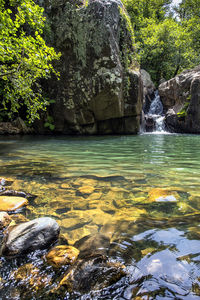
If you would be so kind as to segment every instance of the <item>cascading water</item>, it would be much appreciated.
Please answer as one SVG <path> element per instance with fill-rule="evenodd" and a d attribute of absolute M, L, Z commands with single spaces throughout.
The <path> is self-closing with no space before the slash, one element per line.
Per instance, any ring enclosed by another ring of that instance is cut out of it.
<path fill-rule="evenodd" d="M 162 115 L 163 111 L 163 106 L 159 95 L 157 90 L 155 93 L 155 97 L 152 102 L 150 106 L 150 108 L 148 114 L 153 115 Z"/>
<path fill-rule="evenodd" d="M 163 106 L 159 95 L 157 90 L 155 93 L 155 96 L 152 102 L 151 103 L 149 110 L 145 116 L 145 131 L 152 132 L 163 132 L 165 131 L 165 127 L 164 120 L 165 116 L 163 114 Z"/>

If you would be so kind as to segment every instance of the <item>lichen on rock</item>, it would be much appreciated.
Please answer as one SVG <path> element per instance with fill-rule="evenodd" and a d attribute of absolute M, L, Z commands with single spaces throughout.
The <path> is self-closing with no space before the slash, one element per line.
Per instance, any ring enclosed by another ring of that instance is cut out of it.
<path fill-rule="evenodd" d="M 166 123 L 170 131 L 184 133 L 200 133 L 200 65 L 193 69 L 185 71 L 170 80 L 163 83 L 159 86 L 159 93 L 163 102 L 166 113 Z"/>
<path fill-rule="evenodd" d="M 140 116 L 142 105 L 142 86 L 140 74 L 136 60 L 136 51 L 134 45 L 133 32 L 128 21 L 128 17 L 120 0 L 114 0 L 102 1 L 98 0 L 80 1 L 50 1 L 44 0 L 43 4 L 51 30 L 51 43 L 56 49 L 62 53 L 61 61 L 56 63 L 55 69 L 60 72 L 60 81 L 50 80 L 45 87 L 49 98 L 54 99 L 55 103 L 50 106 L 48 113 L 53 117 L 55 124 L 55 128 L 54 132 L 88 134 L 105 133 L 137 133 L 140 122 Z M 40 132 L 44 132 L 48 130 L 42 127 L 42 122 L 38 122 L 35 128 Z"/>

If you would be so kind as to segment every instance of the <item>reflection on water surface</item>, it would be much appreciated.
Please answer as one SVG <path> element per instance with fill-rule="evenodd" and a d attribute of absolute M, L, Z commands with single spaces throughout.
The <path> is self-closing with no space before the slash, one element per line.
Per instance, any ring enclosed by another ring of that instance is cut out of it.
<path fill-rule="evenodd" d="M 200 293 L 200 181 L 199 177 L 200 167 L 200 141 L 199 136 L 191 135 L 151 135 L 146 134 L 139 136 L 76 137 L 0 137 L 0 177 L 4 177 L 14 181 L 11 189 L 22 190 L 37 195 L 21 213 L 30 219 L 42 216 L 50 216 L 56 219 L 61 227 L 61 232 L 71 245 L 86 235 L 101 233 L 110 239 L 109 258 L 122 262 L 127 268 L 129 274 L 112 287 L 99 291 L 94 291 L 86 299 L 199 299 Z M 0 291 L 8 300 L 10 295 L 7 291 L 7 285 L 16 295 L 15 284 L 10 273 L 25 262 L 7 261 L 2 257 L 1 284 Z M 36 253 L 29 256 L 28 260 L 36 265 L 41 265 L 41 258 Z M 48 270 L 50 278 L 57 276 L 52 269 Z M 82 295 L 71 295 L 72 299 L 80 299 Z"/>

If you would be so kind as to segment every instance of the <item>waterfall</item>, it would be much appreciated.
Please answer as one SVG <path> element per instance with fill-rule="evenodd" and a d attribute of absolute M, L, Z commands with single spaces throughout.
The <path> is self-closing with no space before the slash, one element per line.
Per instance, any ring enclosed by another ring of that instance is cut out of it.
<path fill-rule="evenodd" d="M 165 116 L 163 114 L 163 107 L 158 91 L 156 91 L 155 94 L 154 98 L 151 103 L 148 111 L 145 115 L 144 120 L 145 118 L 145 125 L 142 127 L 146 128 L 143 130 L 146 132 L 163 132 L 165 131 L 165 127 L 164 120 Z"/>
<path fill-rule="evenodd" d="M 163 111 L 163 106 L 159 95 L 157 90 L 155 93 L 155 96 L 150 106 L 150 108 L 148 114 L 149 115 L 162 115 Z"/>

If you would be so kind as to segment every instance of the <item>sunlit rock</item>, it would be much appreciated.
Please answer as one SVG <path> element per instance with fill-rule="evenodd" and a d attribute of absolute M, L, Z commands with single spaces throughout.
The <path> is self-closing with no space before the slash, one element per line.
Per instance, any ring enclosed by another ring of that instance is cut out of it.
<path fill-rule="evenodd" d="M 150 255 L 151 255 L 151 253 L 157 249 L 153 248 L 146 248 L 142 250 L 141 251 L 141 252 L 143 256 Z"/>
<path fill-rule="evenodd" d="M 91 234 L 96 234 L 98 232 L 99 228 L 97 225 L 93 224 L 89 224 L 84 226 L 83 227 L 72 230 L 67 230 L 66 233 L 63 234 L 68 241 L 70 245 L 74 245 L 74 243 L 82 238 Z"/>
<path fill-rule="evenodd" d="M 0 196 L 0 211 L 14 211 L 28 204 L 28 203 L 27 199 L 22 197 L 8 196 Z"/>
<path fill-rule="evenodd" d="M 128 221 L 135 221 L 142 216 L 147 214 L 147 211 L 145 209 L 134 207 L 133 206 L 129 208 L 123 208 L 122 210 L 118 210 L 116 214 L 113 216 L 113 220 L 117 221 L 116 222 L 125 220 Z"/>
<path fill-rule="evenodd" d="M 63 183 L 59 186 L 63 189 L 71 189 L 71 186 L 67 183 Z"/>
<path fill-rule="evenodd" d="M 29 220 L 22 214 L 12 214 L 12 216 L 11 217 L 13 221 L 17 224 L 24 223 L 24 222 L 28 222 Z"/>
<path fill-rule="evenodd" d="M 50 250 L 46 256 L 45 257 L 46 262 L 56 268 L 59 268 L 63 266 L 64 265 L 71 265 L 76 261 L 79 254 L 79 250 L 74 247 L 71 246 L 59 245 Z"/>
<path fill-rule="evenodd" d="M 75 210 L 88 210 L 89 208 L 89 202 L 88 195 L 85 197 L 75 197 L 74 201 L 73 199 L 72 208 Z"/>
<path fill-rule="evenodd" d="M 1 229 L 8 226 L 11 222 L 12 220 L 10 216 L 5 212 L 0 212 L 0 229 Z"/>
<path fill-rule="evenodd" d="M 175 202 L 179 200 L 180 198 L 180 197 L 176 191 L 173 191 L 169 189 L 155 188 L 153 188 L 153 189 L 149 191 L 148 196 L 148 201 L 151 202 L 155 202 L 153 201 L 160 202 Z"/>
<path fill-rule="evenodd" d="M 1 250 L 1 255 L 8 257 L 19 256 L 25 253 L 33 251 L 37 249 L 42 249 L 48 247 L 52 243 L 56 241 L 58 237 L 60 229 L 56 221 L 50 218 L 46 217 L 45 218 L 41 218 L 26 222 L 13 227 L 6 231 L 3 240 Z"/>
<path fill-rule="evenodd" d="M 77 190 L 79 194 L 84 196 L 88 195 L 88 196 L 92 193 L 94 192 L 95 188 L 91 186 L 87 185 L 89 186 L 86 185 L 85 186 L 81 186 L 81 187 L 77 189 L 79 190 Z"/>
<path fill-rule="evenodd" d="M 106 1 L 96 1 L 92 0 L 86 1 L 87 5 L 79 5 L 80 1 L 67 1 L 63 0 L 58 3 L 57 1 L 50 2 L 46 0 L 41 2 L 44 7 L 49 26 L 48 39 L 50 34 L 51 45 L 58 51 L 62 53 L 61 59 L 55 66 L 56 70 L 60 72 L 60 81 L 52 79 L 45 87 L 48 97 L 56 102 L 51 104 L 50 113 L 54 121 L 55 128 L 54 132 L 77 134 L 94 134 L 101 133 L 105 134 L 120 133 L 137 133 L 140 126 L 140 115 L 142 107 L 143 87 L 138 63 L 134 38 L 134 34 L 129 25 L 130 20 L 121 1 L 112 0 Z M 39 133 L 51 131 L 44 127 L 44 121 L 40 117 L 40 121 L 36 122 L 35 127 Z"/>
<path fill-rule="evenodd" d="M 90 221 L 91 223 L 91 218 L 89 219 L 88 220 L 82 217 L 78 214 L 77 214 L 75 218 L 71 217 L 59 220 L 58 221 L 58 222 L 62 228 L 63 227 L 66 230 L 72 230 L 83 227 L 85 225 L 89 223 Z"/>
<path fill-rule="evenodd" d="M 166 115 L 166 122 L 168 127 L 172 132 L 191 133 L 200 133 L 200 64 L 193 69 L 186 70 L 175 77 L 163 83 L 159 87 L 159 93 L 163 102 L 165 110 L 168 111 Z"/>
<path fill-rule="evenodd" d="M 73 207 L 71 202 L 67 202 L 65 198 L 64 200 L 62 197 L 56 197 L 58 198 L 53 198 L 52 201 L 50 201 L 49 205 L 51 214 L 52 212 L 56 213 L 58 209 L 58 215 L 61 215 L 63 213 L 65 213 L 71 210 L 72 208 Z M 60 213 L 59 212 L 60 209 Z"/>

